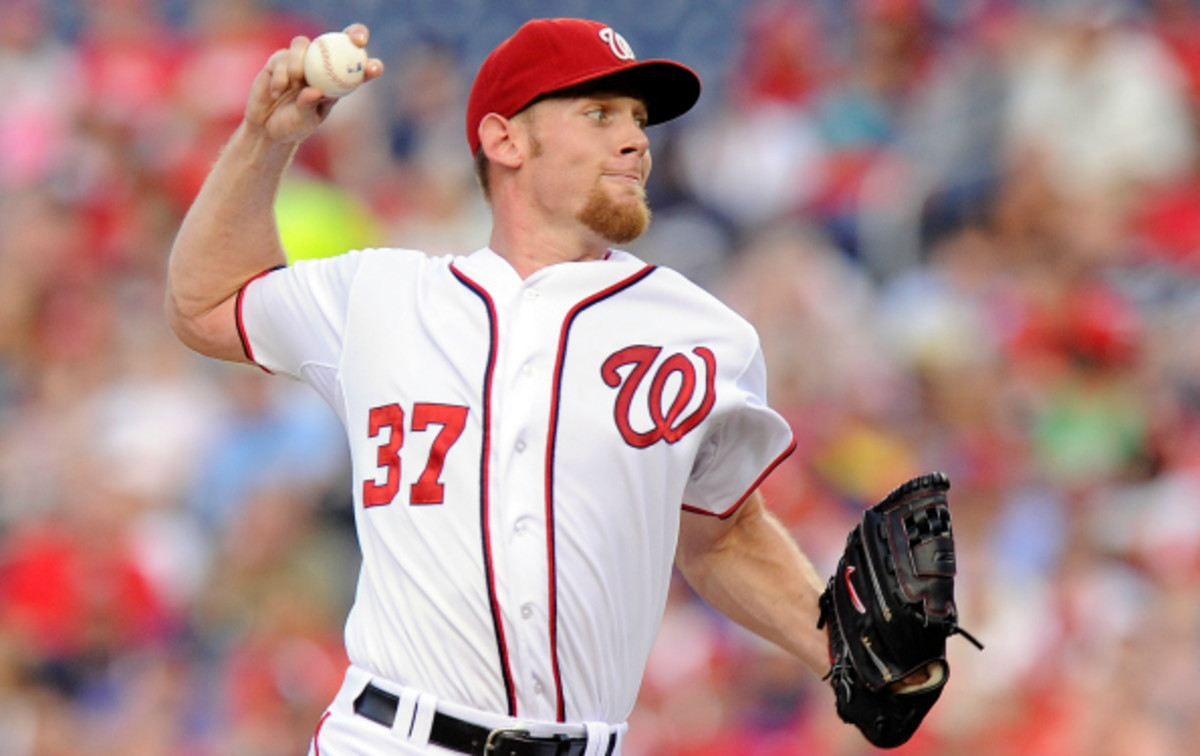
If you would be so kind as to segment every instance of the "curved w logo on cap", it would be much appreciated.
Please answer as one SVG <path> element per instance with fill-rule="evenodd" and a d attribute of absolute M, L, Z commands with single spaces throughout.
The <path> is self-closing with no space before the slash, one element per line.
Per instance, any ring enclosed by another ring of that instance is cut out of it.
<path fill-rule="evenodd" d="M 610 27 L 605 27 L 599 31 L 600 38 L 608 44 L 614 55 L 619 59 L 625 61 L 631 61 L 635 60 L 635 54 L 625 38 Z"/>

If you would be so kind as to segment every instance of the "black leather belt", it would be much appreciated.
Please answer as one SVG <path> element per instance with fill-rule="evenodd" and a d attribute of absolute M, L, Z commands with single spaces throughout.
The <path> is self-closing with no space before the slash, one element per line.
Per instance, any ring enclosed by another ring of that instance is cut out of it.
<path fill-rule="evenodd" d="M 587 738 L 562 735 L 536 737 L 521 729 L 491 729 L 450 716 L 441 712 L 435 712 L 428 742 L 443 748 L 476 756 L 583 756 L 587 747 Z M 354 712 L 390 729 L 394 724 L 399 702 L 399 697 L 369 683 L 354 701 Z M 605 754 L 611 756 L 615 749 L 617 738 L 614 732 L 610 737 Z"/>

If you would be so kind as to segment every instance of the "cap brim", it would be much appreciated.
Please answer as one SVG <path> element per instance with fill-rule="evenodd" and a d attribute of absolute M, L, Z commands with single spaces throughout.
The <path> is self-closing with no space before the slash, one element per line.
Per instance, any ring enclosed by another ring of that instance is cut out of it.
<path fill-rule="evenodd" d="M 524 104 L 520 110 L 542 99 L 580 91 L 592 91 L 608 89 L 633 93 L 645 101 L 648 115 L 647 125 L 659 124 L 681 116 L 693 107 L 700 97 L 701 83 L 698 75 L 688 67 L 670 60 L 655 59 L 635 63 L 612 73 L 587 73 L 561 83 L 553 89 Z"/>
<path fill-rule="evenodd" d="M 688 67 L 673 61 L 655 59 L 636 63 L 620 71 L 594 80 L 596 84 L 611 82 L 622 87 L 627 87 L 638 93 L 646 103 L 648 114 L 648 125 L 655 125 L 672 120 L 688 112 L 698 101 L 701 91 L 701 83 L 697 74 Z"/>

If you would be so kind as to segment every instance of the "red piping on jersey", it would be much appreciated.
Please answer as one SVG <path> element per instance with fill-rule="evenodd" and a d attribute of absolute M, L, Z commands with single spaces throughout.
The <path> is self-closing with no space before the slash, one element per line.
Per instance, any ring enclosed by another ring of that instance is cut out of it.
<path fill-rule="evenodd" d="M 557 720 L 565 723 L 565 706 L 557 643 L 557 592 L 554 514 L 554 461 L 558 414 L 562 385 L 562 376 L 570 329 L 576 316 L 589 307 L 630 287 L 643 279 L 655 270 L 655 266 L 647 266 L 631 276 L 577 303 L 564 318 L 556 360 L 547 442 L 546 479 L 545 491 L 546 499 L 547 544 L 549 574 L 549 631 L 555 688 L 557 700 Z"/>
<path fill-rule="evenodd" d="M 489 494 L 490 458 L 491 397 L 498 339 L 497 316 L 494 302 L 486 290 L 451 265 L 450 272 L 483 301 L 489 320 L 490 341 L 482 397 L 482 440 L 480 486 L 481 490 L 481 530 L 488 595 L 500 661 L 501 671 L 507 698 L 509 716 L 517 717 L 517 708 L 515 690 L 501 614 L 497 596 L 490 533 L 490 499 Z"/>
<path fill-rule="evenodd" d="M 332 712 L 327 711 L 321 718 L 314 733 L 313 740 L 313 750 L 314 756 L 320 756 L 320 749 L 318 741 L 322 729 Z"/>
<path fill-rule="evenodd" d="M 722 519 L 726 519 L 736 512 L 740 507 L 770 474 L 773 470 L 796 450 L 796 442 L 794 436 L 788 448 L 771 463 L 766 468 L 740 498 L 725 512 L 717 514 L 695 507 L 684 504 L 682 508 L 686 511 Z"/>
<path fill-rule="evenodd" d="M 274 372 L 258 363 L 254 357 L 251 345 L 245 331 L 242 309 L 244 294 L 248 285 L 274 271 L 281 269 L 287 266 L 281 265 L 260 272 L 244 283 L 237 293 L 235 304 L 235 325 L 245 356 L 258 367 L 269 374 Z"/>

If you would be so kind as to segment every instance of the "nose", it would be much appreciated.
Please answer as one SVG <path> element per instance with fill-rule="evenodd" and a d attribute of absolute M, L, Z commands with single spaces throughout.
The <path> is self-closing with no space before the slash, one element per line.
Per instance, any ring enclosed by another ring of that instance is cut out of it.
<path fill-rule="evenodd" d="M 649 150 L 650 144 L 644 128 L 635 117 L 628 117 L 625 119 L 626 125 L 622 132 L 622 142 L 621 153 L 643 155 Z"/>
<path fill-rule="evenodd" d="M 629 138 L 625 140 L 625 145 L 620 152 L 624 155 L 628 155 L 632 153 L 639 155 L 645 155 L 650 148 L 650 141 L 647 137 L 641 126 L 633 126 Z"/>

